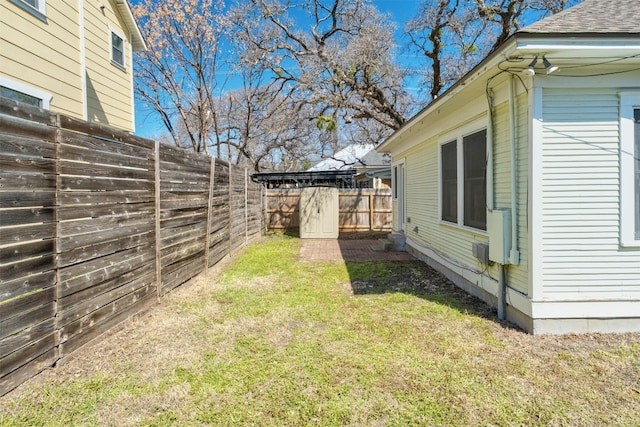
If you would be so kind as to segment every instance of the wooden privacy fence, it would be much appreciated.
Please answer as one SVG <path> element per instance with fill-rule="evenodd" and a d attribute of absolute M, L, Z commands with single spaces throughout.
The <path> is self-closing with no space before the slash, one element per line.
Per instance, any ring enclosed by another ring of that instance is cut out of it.
<path fill-rule="evenodd" d="M 390 189 L 339 189 L 339 232 L 366 231 L 390 231 L 392 226 L 392 193 Z M 273 231 L 282 230 L 299 230 L 299 207 L 300 189 L 267 189 L 266 194 L 266 228 Z"/>
<path fill-rule="evenodd" d="M 219 160 L 130 135 L 120 131 L 0 99 L 0 396 L 97 336 L 154 303 L 165 293 L 207 269 L 260 234 L 262 230 L 262 187 L 248 180 L 246 171 Z"/>

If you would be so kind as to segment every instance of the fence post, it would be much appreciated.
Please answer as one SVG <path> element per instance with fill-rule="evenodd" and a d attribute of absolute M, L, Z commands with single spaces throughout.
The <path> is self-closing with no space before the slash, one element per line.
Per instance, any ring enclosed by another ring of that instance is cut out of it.
<path fill-rule="evenodd" d="M 233 234 L 232 219 L 233 210 L 232 205 L 232 165 L 229 160 L 228 167 L 228 204 L 229 208 L 228 225 L 229 229 L 228 246 L 228 254 L 231 255 L 232 251 L 232 238 Z"/>
<path fill-rule="evenodd" d="M 369 197 L 369 231 L 373 231 L 374 227 L 374 219 L 375 215 L 374 208 L 374 194 L 370 192 Z"/>
<path fill-rule="evenodd" d="M 54 253 L 55 285 L 56 287 L 55 293 L 54 314 L 54 337 L 55 353 L 54 357 L 56 364 L 60 357 L 61 331 L 59 322 L 60 316 L 58 308 L 60 300 L 62 296 L 60 266 L 60 243 L 62 235 L 61 233 L 60 220 L 61 190 L 62 188 L 60 158 L 61 154 L 60 145 L 62 141 L 61 132 L 61 122 L 59 113 L 54 113 L 56 130 L 55 145 L 55 170 L 56 178 L 54 202 L 53 219 L 55 226 Z"/>
<path fill-rule="evenodd" d="M 212 207 L 214 189 L 215 177 L 215 159 L 212 155 L 210 158 L 211 162 L 210 167 L 210 174 L 209 193 L 207 211 L 206 238 L 205 237 L 204 266 L 204 270 L 206 274 L 209 266 L 208 264 L 210 247 L 211 232 L 212 210 L 211 205 Z"/>
<path fill-rule="evenodd" d="M 244 169 L 244 199 L 245 221 L 245 245 L 247 244 L 248 240 L 248 181 L 247 183 L 248 171 L 246 167 Z"/>
<path fill-rule="evenodd" d="M 157 297 L 159 301 L 161 294 L 162 281 L 161 266 L 161 238 L 160 215 L 160 204 L 161 200 L 160 191 L 160 145 L 159 141 L 155 141 L 155 145 L 154 149 L 155 157 L 154 161 L 155 167 L 155 183 L 155 229 L 156 239 L 155 243 L 156 247 L 155 260 L 156 267 Z"/>

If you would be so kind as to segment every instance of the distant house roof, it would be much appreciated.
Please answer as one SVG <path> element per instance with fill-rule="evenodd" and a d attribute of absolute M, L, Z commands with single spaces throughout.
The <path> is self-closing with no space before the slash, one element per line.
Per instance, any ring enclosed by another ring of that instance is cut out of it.
<path fill-rule="evenodd" d="M 387 157 L 375 151 L 375 144 L 352 144 L 339 151 L 332 156 L 321 161 L 307 170 L 309 171 L 319 171 L 344 170 L 369 166 L 378 166 L 387 165 L 391 162 Z"/>
<path fill-rule="evenodd" d="M 585 0 L 579 4 L 521 29 L 515 34 L 557 35 L 570 34 L 583 35 L 594 34 L 598 35 L 607 34 L 640 34 L 640 9 L 638 5 L 638 0 Z"/>

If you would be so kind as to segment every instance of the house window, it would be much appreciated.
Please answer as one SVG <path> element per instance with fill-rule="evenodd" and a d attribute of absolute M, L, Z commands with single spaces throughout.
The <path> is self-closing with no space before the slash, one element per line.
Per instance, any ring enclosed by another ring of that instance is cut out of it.
<path fill-rule="evenodd" d="M 486 187 L 485 183 L 486 161 L 486 129 L 463 138 L 464 164 L 464 225 L 479 229 L 486 230 Z"/>
<path fill-rule="evenodd" d="M 457 210 L 457 141 L 453 141 L 442 145 L 441 151 L 442 159 L 441 169 L 442 191 L 442 220 L 457 223 L 458 219 Z"/>
<path fill-rule="evenodd" d="M 124 38 L 111 29 L 111 60 L 113 64 L 123 69 L 125 68 Z"/>
<path fill-rule="evenodd" d="M 46 0 L 10 0 L 15 4 L 24 10 L 30 13 L 40 19 L 46 22 Z"/>
<path fill-rule="evenodd" d="M 620 218 L 621 222 L 620 231 L 620 242 L 622 246 L 640 247 L 640 93 L 622 93 L 620 111 L 620 169 L 621 173 L 620 186 Z"/>
<path fill-rule="evenodd" d="M 399 167 L 395 166 L 393 168 L 393 186 L 392 184 L 393 190 L 393 199 L 397 199 L 398 197 L 398 193 L 397 184 L 396 184 L 398 181 L 398 168 Z"/>
<path fill-rule="evenodd" d="M 11 99 L 16 101 L 35 106 L 40 107 L 42 106 L 42 99 L 39 98 L 4 86 L 0 86 L 0 96 Z"/>
<path fill-rule="evenodd" d="M 0 96 L 20 102 L 42 108 L 49 109 L 52 95 L 43 91 L 36 89 L 24 84 L 0 77 Z"/>
<path fill-rule="evenodd" d="M 441 185 L 441 219 L 446 222 L 481 230 L 486 230 L 486 133 L 486 129 L 463 136 L 459 136 L 455 140 L 442 144 L 440 149 L 441 163 L 440 177 Z"/>
<path fill-rule="evenodd" d="M 634 157 L 635 197 L 635 225 L 634 229 L 635 240 L 640 241 L 640 108 L 636 108 L 634 111 Z"/>

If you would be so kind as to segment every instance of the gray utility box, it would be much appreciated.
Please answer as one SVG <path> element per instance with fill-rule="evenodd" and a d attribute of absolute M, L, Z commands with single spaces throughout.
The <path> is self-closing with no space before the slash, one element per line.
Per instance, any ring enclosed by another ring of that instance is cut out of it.
<path fill-rule="evenodd" d="M 511 248 L 511 213 L 510 209 L 487 209 L 487 230 L 489 237 L 489 260 L 501 264 L 505 265 L 510 263 L 509 255 Z"/>
<path fill-rule="evenodd" d="M 337 239 L 339 232 L 339 192 L 337 188 L 319 187 L 308 187 L 301 190 L 299 201 L 300 227 L 300 237 L 304 239 Z"/>

